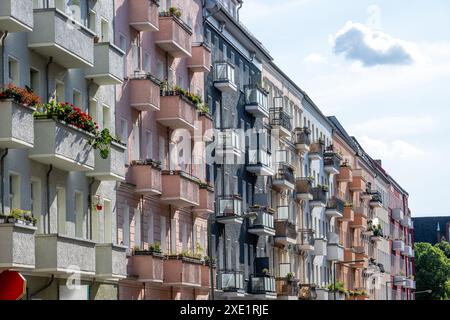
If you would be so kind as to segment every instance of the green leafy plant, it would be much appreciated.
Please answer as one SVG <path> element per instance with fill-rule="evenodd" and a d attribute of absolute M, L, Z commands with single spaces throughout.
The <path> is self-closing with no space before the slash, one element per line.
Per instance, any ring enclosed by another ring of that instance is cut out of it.
<path fill-rule="evenodd" d="M 36 224 L 37 220 L 38 219 L 34 218 L 31 212 L 32 211 L 28 211 L 19 209 L 14 208 L 16 209 L 12 209 L 9 216 L 6 216 L 6 218 L 10 217 L 16 220 L 22 221 L 33 225 L 34 226 Z"/>
<path fill-rule="evenodd" d="M 343 282 L 338 282 L 340 281 L 336 282 L 336 285 L 332 284 L 328 285 L 326 288 L 331 292 L 338 292 L 343 294 L 347 294 L 348 293 L 347 290 L 346 290 Z"/>
<path fill-rule="evenodd" d="M 203 103 L 198 106 L 198 111 L 201 113 L 205 114 L 209 114 L 209 106 L 206 104 Z"/>
<path fill-rule="evenodd" d="M 173 15 L 177 17 L 178 18 L 180 18 L 182 14 L 181 10 L 179 8 L 175 7 L 170 7 L 169 10 L 170 15 Z"/>
<path fill-rule="evenodd" d="M 286 274 L 287 281 L 291 281 L 293 280 L 295 276 L 294 273 L 290 272 Z"/>

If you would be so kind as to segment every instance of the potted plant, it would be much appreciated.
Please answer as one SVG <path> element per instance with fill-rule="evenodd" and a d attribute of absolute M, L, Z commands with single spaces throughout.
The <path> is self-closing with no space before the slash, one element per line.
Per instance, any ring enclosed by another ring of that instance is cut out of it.
<path fill-rule="evenodd" d="M 288 281 L 289 283 L 292 282 L 292 281 L 295 277 L 294 273 L 290 272 L 286 274 L 287 283 Z"/>

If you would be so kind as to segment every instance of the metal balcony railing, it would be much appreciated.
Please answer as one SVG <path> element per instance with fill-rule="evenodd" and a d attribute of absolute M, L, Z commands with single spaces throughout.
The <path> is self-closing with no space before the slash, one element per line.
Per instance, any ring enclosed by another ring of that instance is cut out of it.
<path fill-rule="evenodd" d="M 309 128 L 305 127 L 306 128 L 295 128 L 294 133 L 294 143 L 297 144 L 303 144 L 309 146 L 311 145 L 311 131 Z"/>
<path fill-rule="evenodd" d="M 271 108 L 270 111 L 270 124 L 273 126 L 281 126 L 287 130 L 292 131 L 291 117 L 287 112 L 282 109 L 284 108 Z"/>

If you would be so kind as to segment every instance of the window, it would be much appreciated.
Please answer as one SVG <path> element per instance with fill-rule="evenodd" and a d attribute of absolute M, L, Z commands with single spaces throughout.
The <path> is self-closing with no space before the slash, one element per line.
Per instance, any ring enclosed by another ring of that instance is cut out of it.
<path fill-rule="evenodd" d="M 90 99 L 89 102 L 89 114 L 93 119 L 96 122 L 98 122 L 98 104 L 97 100 L 93 99 Z"/>
<path fill-rule="evenodd" d="M 8 60 L 9 80 L 9 82 L 14 84 L 18 86 L 20 85 L 20 75 L 19 64 L 18 60 L 15 59 L 10 57 Z"/>
<path fill-rule="evenodd" d="M 154 217 L 152 213 L 150 213 L 148 217 L 148 225 L 147 230 L 148 244 L 149 246 L 154 244 Z"/>
<path fill-rule="evenodd" d="M 163 253 L 166 253 L 167 249 L 166 244 L 166 217 L 162 216 L 160 218 L 160 234 L 161 248 Z"/>
<path fill-rule="evenodd" d="M 153 138 L 152 131 L 148 130 L 146 132 L 146 159 L 153 159 Z"/>
<path fill-rule="evenodd" d="M 89 10 L 88 19 L 88 27 L 92 32 L 97 33 L 96 12 L 93 10 Z"/>
<path fill-rule="evenodd" d="M 36 70 L 32 68 L 30 68 L 30 87 L 33 92 L 38 95 L 40 95 L 40 78 L 39 71 Z"/>
<path fill-rule="evenodd" d="M 103 105 L 103 110 L 102 115 L 103 113 L 103 117 L 102 122 L 103 120 L 102 127 L 104 129 L 109 129 L 111 132 L 111 111 L 109 106 L 105 105 Z"/>
<path fill-rule="evenodd" d="M 148 73 L 151 73 L 151 58 L 149 53 L 147 52 L 144 53 L 143 64 L 143 70 Z"/>
<path fill-rule="evenodd" d="M 139 246 L 137 247 L 141 248 L 141 212 L 139 209 L 135 209 L 134 212 L 134 246 Z"/>
<path fill-rule="evenodd" d="M 85 223 L 84 209 L 83 206 L 83 193 L 81 192 L 76 191 L 75 194 L 75 236 L 79 238 L 84 238 L 85 236 L 83 228 Z"/>
<path fill-rule="evenodd" d="M 16 174 L 10 174 L 9 179 L 9 190 L 10 208 L 11 212 L 14 209 L 20 209 L 21 207 L 20 194 L 20 176 Z"/>
<path fill-rule="evenodd" d="M 119 46 L 122 51 L 126 53 L 127 53 L 127 39 L 125 35 L 121 34 L 119 34 Z M 124 60 L 123 67 L 124 65 L 124 77 L 126 77 L 128 76 L 127 59 L 127 54 L 125 54 L 123 58 Z"/>
<path fill-rule="evenodd" d="M 101 42 L 109 42 L 109 22 L 104 18 L 102 18 L 101 21 L 101 34 L 100 36 Z"/>
<path fill-rule="evenodd" d="M 103 242 L 106 243 L 112 243 L 112 205 L 110 200 L 104 200 L 104 209 L 103 207 L 104 213 L 104 235 Z"/>
<path fill-rule="evenodd" d="M 130 218 L 129 214 L 130 210 L 129 206 L 126 203 L 123 208 L 123 222 L 122 226 L 123 234 L 123 244 L 128 247 L 130 246 Z"/>
<path fill-rule="evenodd" d="M 139 125 L 136 121 L 133 125 L 132 137 L 131 160 L 140 160 L 140 154 L 141 156 L 140 147 L 140 142 Z"/>
<path fill-rule="evenodd" d="M 187 225 L 186 223 L 182 223 L 180 222 L 181 227 L 182 239 L 182 250 L 185 251 L 187 250 L 188 246 L 188 240 L 187 229 Z"/>
<path fill-rule="evenodd" d="M 136 37 L 133 41 L 131 49 L 132 51 L 132 64 L 133 72 L 140 71 L 140 49 L 139 44 Z"/>
<path fill-rule="evenodd" d="M 41 186 L 40 181 L 32 179 L 31 183 L 30 198 L 30 204 L 32 215 L 33 217 L 37 219 L 37 223 L 36 225 L 38 229 L 38 233 L 43 233 L 44 231 L 44 223 L 42 214 L 41 201 Z"/>
<path fill-rule="evenodd" d="M 74 105 L 78 107 L 81 107 L 82 105 L 82 97 L 81 92 L 77 90 L 73 90 L 73 95 L 72 100 Z"/>
<path fill-rule="evenodd" d="M 128 123 L 126 119 L 122 118 L 120 120 L 120 128 L 119 135 L 122 142 L 127 144 L 128 142 Z M 129 164 L 129 160 L 128 147 L 125 153 L 125 164 Z"/>
<path fill-rule="evenodd" d="M 56 203 L 58 222 L 58 233 L 63 234 L 67 233 L 66 232 L 66 193 L 64 188 L 62 187 L 57 187 L 56 190 Z"/>
<path fill-rule="evenodd" d="M 170 230 L 170 250 L 172 254 L 176 253 L 177 236 L 176 227 L 176 221 L 175 219 L 171 219 Z"/>

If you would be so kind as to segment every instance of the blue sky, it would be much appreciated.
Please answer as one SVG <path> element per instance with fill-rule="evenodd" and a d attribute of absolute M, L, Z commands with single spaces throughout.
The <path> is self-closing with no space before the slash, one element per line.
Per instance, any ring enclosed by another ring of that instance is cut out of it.
<path fill-rule="evenodd" d="M 351 135 L 355 135 L 366 150 L 375 158 L 381 158 L 386 169 L 410 193 L 410 206 L 414 216 L 439 215 L 450 215 L 450 209 L 447 200 L 450 194 L 450 0 L 386 0 L 382 1 L 346 0 L 246 0 L 240 13 L 241 19 L 269 50 L 279 66 L 308 93 L 326 115 L 336 115 Z"/>

